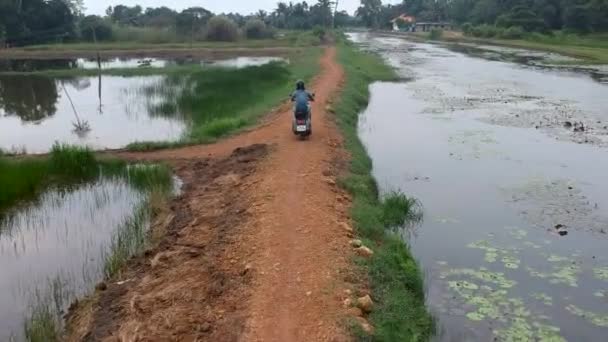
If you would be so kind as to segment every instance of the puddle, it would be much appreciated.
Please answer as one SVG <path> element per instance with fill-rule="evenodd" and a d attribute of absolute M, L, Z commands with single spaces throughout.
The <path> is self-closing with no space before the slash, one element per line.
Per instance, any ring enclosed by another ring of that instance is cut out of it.
<path fill-rule="evenodd" d="M 113 232 L 129 218 L 133 215 L 134 210 L 144 199 L 145 195 L 129 186 L 126 181 L 120 178 L 100 180 L 94 183 L 79 186 L 72 189 L 52 190 L 45 193 L 34 203 L 2 213 L 0 219 L 0 269 L 2 273 L 0 280 L 0 340 L 7 341 L 11 336 L 22 337 L 24 319 L 30 312 L 32 306 L 38 297 L 63 310 L 76 298 L 90 291 L 95 284 L 103 278 L 104 271 L 103 267 L 104 253 L 108 250 Z"/>
<path fill-rule="evenodd" d="M 372 97 L 368 108 L 360 118 L 359 133 L 374 163 L 374 173 L 383 192 L 398 189 L 419 199 L 423 205 L 425 218 L 410 236 L 412 250 L 425 271 L 429 307 L 438 319 L 438 341 L 564 341 L 604 341 L 607 333 L 608 250 L 607 244 L 608 204 L 608 152 L 604 137 L 597 131 L 588 133 L 589 138 L 597 138 L 596 143 L 579 143 L 575 133 L 557 124 L 538 129 L 531 124 L 505 124 L 488 118 L 522 115 L 527 111 L 538 111 L 551 115 L 559 115 L 556 106 L 581 121 L 606 120 L 608 88 L 583 75 L 529 68 L 515 64 L 469 57 L 437 46 L 359 36 L 367 48 L 378 52 L 411 81 L 402 83 L 376 83 L 371 88 Z"/>
<path fill-rule="evenodd" d="M 225 59 L 208 59 L 204 60 L 200 59 L 186 58 L 163 59 L 157 58 L 120 58 L 102 59 L 101 64 L 102 69 L 145 68 L 162 68 L 174 66 L 185 65 L 216 66 L 235 68 L 243 68 L 251 66 L 259 66 L 273 62 L 280 61 L 288 61 L 280 57 L 249 57 L 245 56 Z M 90 59 L 78 58 L 76 59 L 32 59 L 0 60 L 0 72 L 26 72 L 50 70 L 77 69 L 98 69 L 98 64 L 96 59 Z"/>
<path fill-rule="evenodd" d="M 89 146 L 94 149 L 120 148 L 134 141 L 178 140 L 188 127 L 189 121 L 184 115 L 174 112 L 169 115 L 159 115 L 153 105 L 162 102 L 166 94 L 146 94 L 146 89 L 162 86 L 166 76 L 125 77 L 109 76 L 77 78 L 66 80 L 62 80 L 38 76 L 26 76 L 0 75 L 0 148 L 6 151 L 26 151 L 30 153 L 40 153 L 49 151 L 55 141 L 68 144 Z M 82 133 L 75 131 L 74 125 L 77 121 L 70 98 L 80 120 L 88 122 L 90 130 Z"/>

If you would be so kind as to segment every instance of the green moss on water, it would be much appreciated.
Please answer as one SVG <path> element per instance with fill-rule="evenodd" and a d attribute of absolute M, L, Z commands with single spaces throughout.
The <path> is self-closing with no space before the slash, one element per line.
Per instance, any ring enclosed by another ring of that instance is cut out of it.
<path fill-rule="evenodd" d="M 358 234 L 371 243 L 370 247 L 375 251 L 373 258 L 361 262 L 368 274 L 376 307 L 369 318 L 375 329 L 375 334 L 370 336 L 360 332 L 358 336 L 362 340 L 385 341 L 425 341 L 429 339 L 434 329 L 433 321 L 425 306 L 423 283 L 420 268 L 412 256 L 406 244 L 398 236 L 391 233 L 392 226 L 400 225 L 412 218 L 412 200 L 401 194 L 391 194 L 380 200 L 376 183 L 371 174 L 372 163 L 357 135 L 358 116 L 368 103 L 369 97 L 369 85 L 375 81 L 386 81 L 396 79 L 394 71 L 384 64 L 379 56 L 363 52 L 346 42 L 341 42 L 338 46 L 338 58 L 345 71 L 346 81 L 340 97 L 335 105 L 336 117 L 344 139 L 345 145 L 351 154 L 350 173 L 340 180 L 340 184 L 353 195 L 353 205 L 351 213 Z"/>

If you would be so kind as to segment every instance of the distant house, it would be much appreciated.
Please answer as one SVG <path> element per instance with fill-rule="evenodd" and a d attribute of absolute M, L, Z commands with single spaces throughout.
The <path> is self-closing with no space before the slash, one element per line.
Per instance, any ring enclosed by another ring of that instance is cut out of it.
<path fill-rule="evenodd" d="M 433 30 L 431 29 L 451 30 L 453 29 L 453 25 L 451 23 L 445 22 L 417 22 L 412 28 L 413 33 L 417 31 L 426 32 Z"/>
<path fill-rule="evenodd" d="M 401 31 L 403 30 L 410 31 L 416 22 L 416 18 L 412 16 L 410 16 L 406 14 L 403 14 L 391 20 L 393 31 Z M 402 27 L 399 26 L 400 22 L 402 26 Z M 405 25 L 402 24 L 405 23 Z"/>

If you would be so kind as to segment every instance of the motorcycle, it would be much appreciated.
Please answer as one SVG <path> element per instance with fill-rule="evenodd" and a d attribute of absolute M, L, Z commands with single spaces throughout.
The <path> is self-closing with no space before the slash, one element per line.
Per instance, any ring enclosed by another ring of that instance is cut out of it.
<path fill-rule="evenodd" d="M 310 103 L 306 111 L 298 111 L 294 106 L 294 115 L 292 123 L 292 127 L 293 133 L 303 139 L 308 138 L 312 133 L 312 119 L 311 121 L 312 108 Z M 315 94 L 313 92 L 312 97 L 313 97 L 312 101 L 314 101 Z"/>

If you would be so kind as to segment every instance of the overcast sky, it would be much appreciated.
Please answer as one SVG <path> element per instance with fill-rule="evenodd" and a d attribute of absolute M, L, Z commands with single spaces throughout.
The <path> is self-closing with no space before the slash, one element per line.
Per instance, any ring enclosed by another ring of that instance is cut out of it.
<path fill-rule="evenodd" d="M 84 0 L 87 14 L 94 14 L 103 15 L 107 7 L 121 4 L 131 6 L 138 4 L 144 8 L 166 6 L 178 10 L 195 6 L 201 6 L 215 13 L 230 12 L 236 12 L 244 14 L 249 14 L 255 12 L 260 9 L 270 11 L 276 8 L 277 0 L 175 0 L 171 1 L 163 0 L 110 0 L 106 1 L 98 0 Z M 352 14 L 360 4 L 360 0 L 340 0 L 339 6 L 339 10 L 346 10 Z M 383 3 L 397 3 L 401 0 L 384 0 Z M 315 4 L 316 0 L 309 0 L 308 4 Z"/>

